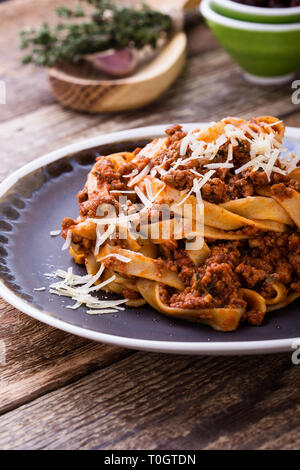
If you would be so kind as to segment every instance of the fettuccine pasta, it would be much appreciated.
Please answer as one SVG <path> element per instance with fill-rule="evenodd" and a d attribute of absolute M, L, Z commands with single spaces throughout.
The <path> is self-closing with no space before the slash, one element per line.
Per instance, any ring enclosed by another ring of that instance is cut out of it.
<path fill-rule="evenodd" d="M 245 320 L 253 325 L 261 325 L 266 314 L 287 305 L 300 296 L 300 157 L 289 153 L 283 146 L 284 124 L 275 117 L 263 116 L 248 121 L 228 117 L 203 129 L 194 129 L 187 133 L 178 125 L 167 128 L 165 137 L 155 139 L 142 149 L 99 157 L 88 175 L 85 187 L 78 195 L 80 214 L 76 220 L 64 218 L 62 234 L 76 263 L 84 264 L 90 277 L 86 288 L 79 291 L 88 293 L 96 289 L 93 284 L 102 290 L 120 295 L 128 307 L 138 307 L 147 303 L 162 314 L 190 321 L 201 322 L 221 331 L 233 331 Z"/>

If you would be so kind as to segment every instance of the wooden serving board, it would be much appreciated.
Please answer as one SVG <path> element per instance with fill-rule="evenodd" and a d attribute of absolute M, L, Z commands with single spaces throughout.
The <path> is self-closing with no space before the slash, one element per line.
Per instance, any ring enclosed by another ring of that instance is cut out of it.
<path fill-rule="evenodd" d="M 75 110 L 93 113 L 104 112 L 113 112 L 139 108 L 148 104 L 160 96 L 174 81 L 180 73 L 185 63 L 186 47 L 187 42 L 185 33 L 181 32 L 176 34 L 170 42 L 165 46 L 157 57 L 135 74 L 127 78 L 111 80 L 107 80 L 91 79 L 84 75 L 84 70 L 71 64 L 62 69 L 52 68 L 49 71 L 49 78 L 53 94 L 60 103 Z"/>
<path fill-rule="evenodd" d="M 49 73 L 49 78 L 53 95 L 63 105 L 76 110 L 92 113 L 125 111 L 142 107 L 152 102 L 165 92 L 179 75 L 183 68 L 185 62 L 187 38 L 184 32 L 178 32 L 153 60 L 137 71 L 134 75 L 121 79 L 98 79 L 89 68 L 71 64 L 67 64 L 62 68 L 50 68 Z M 154 8 L 166 11 L 176 11 L 180 14 L 186 9 L 196 8 L 201 0 L 169 0 L 165 1 L 149 0 L 148 4 Z M 138 2 L 129 2 L 134 4 Z"/>

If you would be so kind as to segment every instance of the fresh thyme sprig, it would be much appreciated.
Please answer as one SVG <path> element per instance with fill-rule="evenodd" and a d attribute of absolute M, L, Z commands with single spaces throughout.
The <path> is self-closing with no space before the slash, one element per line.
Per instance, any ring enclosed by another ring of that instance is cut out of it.
<path fill-rule="evenodd" d="M 138 10 L 111 2 L 111 0 L 81 0 L 91 5 L 88 12 L 84 11 L 80 2 L 73 10 L 68 7 L 60 7 L 56 9 L 57 15 L 64 20 L 52 28 L 47 23 L 43 23 L 39 28 L 20 32 L 22 49 L 31 48 L 31 52 L 23 57 L 23 63 L 34 63 L 40 66 L 51 66 L 59 62 L 72 62 L 82 55 L 112 49 L 121 49 L 127 47 L 134 47 L 141 50 L 145 45 L 149 45 L 153 48 L 157 48 L 157 42 L 163 33 L 168 34 L 172 28 L 172 21 L 170 17 L 143 5 Z"/>

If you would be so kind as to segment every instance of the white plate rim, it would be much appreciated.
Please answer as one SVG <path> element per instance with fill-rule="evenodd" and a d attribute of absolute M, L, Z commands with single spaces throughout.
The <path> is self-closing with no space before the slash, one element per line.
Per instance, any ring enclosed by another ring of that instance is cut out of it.
<path fill-rule="evenodd" d="M 23 299 L 6 286 L 4 282 L 0 279 L 0 294 L 2 298 L 19 310 L 37 320 L 66 332 L 95 341 L 131 349 L 161 352 L 176 354 L 205 355 L 232 355 L 265 354 L 280 352 L 293 351 L 300 343 L 300 337 L 291 338 L 255 341 L 203 342 L 187 342 L 144 340 L 107 334 L 83 328 L 53 317 L 51 313 L 41 311 Z M 0 198 L 22 178 L 41 167 L 73 153 L 101 145 L 112 143 L 118 141 L 152 137 L 163 135 L 164 131 L 170 124 L 157 125 L 130 129 L 99 136 L 81 141 L 56 150 L 36 159 L 17 170 L 5 179 L 0 185 Z M 287 126 L 285 137 L 300 142 L 300 129 Z M 209 123 L 194 123 L 182 124 L 185 131 L 197 127 L 207 127 Z"/>

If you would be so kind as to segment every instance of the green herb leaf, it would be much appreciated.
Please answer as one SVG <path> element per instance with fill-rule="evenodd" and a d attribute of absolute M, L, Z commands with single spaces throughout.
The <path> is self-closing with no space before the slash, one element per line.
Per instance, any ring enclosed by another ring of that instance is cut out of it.
<path fill-rule="evenodd" d="M 125 47 L 133 47 L 140 49 L 147 45 L 156 48 L 157 42 L 162 35 L 170 33 L 172 26 L 171 18 L 144 5 L 138 9 L 135 9 L 114 3 L 109 0 L 83 0 L 94 8 L 85 13 L 80 3 L 74 9 L 64 6 L 57 8 L 56 12 L 61 21 L 53 29 L 45 22 L 37 29 L 20 32 L 20 48 L 25 49 L 31 47 L 32 51 L 23 60 L 24 64 L 31 62 L 43 66 L 51 66 L 57 62 L 74 62 L 78 56 L 111 49 L 121 49 Z"/>

